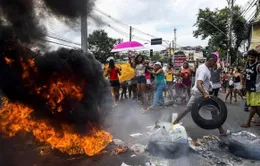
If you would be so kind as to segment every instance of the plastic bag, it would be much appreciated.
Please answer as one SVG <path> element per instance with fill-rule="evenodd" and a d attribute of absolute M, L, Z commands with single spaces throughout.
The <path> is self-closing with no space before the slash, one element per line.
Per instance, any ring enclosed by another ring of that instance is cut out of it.
<path fill-rule="evenodd" d="M 140 144 L 136 144 L 134 145 L 130 148 L 130 149 L 136 153 L 137 153 L 141 154 L 145 152 L 146 146 Z"/>
<path fill-rule="evenodd" d="M 187 150 L 188 146 L 188 138 L 187 133 L 184 127 L 179 124 L 175 125 L 172 124 L 167 122 L 162 122 L 164 123 L 160 123 L 157 125 L 161 128 L 155 130 L 151 136 L 149 141 L 147 150 L 152 154 L 161 156 L 165 157 L 170 156 L 174 154 L 181 154 L 181 152 L 183 152 Z"/>
<path fill-rule="evenodd" d="M 245 131 L 241 131 L 243 132 L 233 133 L 231 135 L 231 139 L 230 137 L 228 148 L 229 146 L 229 151 L 236 156 L 247 159 L 256 160 L 260 160 L 260 141 L 258 137 L 252 133 Z"/>

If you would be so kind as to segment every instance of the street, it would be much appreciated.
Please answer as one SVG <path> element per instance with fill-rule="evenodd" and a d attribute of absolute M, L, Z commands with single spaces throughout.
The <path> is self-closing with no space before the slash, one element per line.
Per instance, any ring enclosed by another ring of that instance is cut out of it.
<path fill-rule="evenodd" d="M 168 107 L 164 109 L 160 110 L 154 110 L 143 115 L 140 111 L 140 107 L 138 103 L 135 103 L 131 100 L 125 100 L 120 103 L 118 107 L 113 110 L 106 120 L 106 125 L 108 130 L 114 137 L 122 140 L 127 143 L 130 147 L 137 143 L 144 145 L 148 144 L 149 136 L 149 129 L 146 127 L 153 125 L 157 121 L 170 121 L 171 119 L 172 113 L 177 113 L 183 110 L 184 108 L 183 106 L 179 107 Z M 224 127 L 232 132 L 245 131 L 251 132 L 257 135 L 260 135 L 259 127 L 252 125 L 252 127 L 245 129 L 239 126 L 248 118 L 248 113 L 243 110 L 244 106 L 244 100 L 240 100 L 234 104 L 227 104 L 228 112 L 228 117 Z M 205 130 L 198 127 L 193 121 L 189 113 L 182 121 L 182 122 L 186 129 L 189 136 L 193 139 L 201 138 L 206 135 L 214 135 L 218 136 L 218 130 Z M 195 165 L 195 161 L 199 163 L 198 165 L 205 164 L 205 160 L 199 156 L 195 155 L 189 155 L 174 161 L 181 163 L 185 165 Z M 251 161 L 237 158 L 230 154 L 218 154 L 221 159 L 221 155 L 228 156 L 237 160 L 241 160 L 242 163 L 248 165 L 255 165 L 259 164 Z M 143 134 L 134 138 L 129 135 L 138 133 Z M 222 92 L 220 95 L 223 100 L 224 95 Z M 134 164 L 130 162 L 129 165 Z M 185 160 L 186 164 L 183 163 Z M 228 153 L 228 151 L 225 152 Z"/>
<path fill-rule="evenodd" d="M 11 138 L 1 138 L 0 143 L 1 150 L 0 157 L 0 165 L 17 166 L 55 166 L 66 165 L 81 166 L 86 165 L 105 166 L 103 165 L 119 166 L 123 163 L 133 166 L 139 165 L 143 166 L 148 162 L 152 160 L 164 161 L 168 163 L 163 166 L 180 165 L 186 166 L 217 165 L 243 165 L 254 166 L 259 165 L 259 162 L 247 160 L 236 157 L 229 153 L 227 149 L 219 152 L 213 152 L 208 155 L 196 153 L 192 151 L 180 157 L 169 160 L 167 160 L 146 154 L 137 154 L 129 149 L 125 152 L 117 155 L 112 155 L 111 152 L 116 146 L 112 144 L 107 147 L 104 153 L 92 157 L 88 157 L 84 155 L 73 156 L 69 156 L 36 141 L 32 134 L 23 132 Z M 119 139 L 125 142 L 130 149 L 135 144 L 147 145 L 150 137 L 149 133 L 150 131 L 149 126 L 153 126 L 156 121 L 170 121 L 173 112 L 179 113 L 184 107 L 169 107 L 164 109 L 151 111 L 146 114 L 142 114 L 140 110 L 140 104 L 131 100 L 125 100 L 120 102 L 120 104 L 109 113 L 105 121 L 105 128 L 113 135 L 114 139 Z M 233 105 L 227 104 L 228 110 L 228 118 L 224 126 L 233 132 L 245 130 L 253 133 L 259 135 L 259 127 L 253 126 L 251 128 L 245 129 L 241 128 L 240 126 L 247 117 L 248 113 L 244 112 L 243 109 L 244 101 L 240 101 Z M 206 135 L 214 135 L 218 136 L 218 130 L 204 130 L 198 127 L 193 121 L 189 113 L 182 121 L 186 129 L 188 134 L 192 139 L 201 138 Z M 132 134 L 137 134 L 137 136 L 131 137 Z M 224 97 L 222 93 L 220 97 Z"/>

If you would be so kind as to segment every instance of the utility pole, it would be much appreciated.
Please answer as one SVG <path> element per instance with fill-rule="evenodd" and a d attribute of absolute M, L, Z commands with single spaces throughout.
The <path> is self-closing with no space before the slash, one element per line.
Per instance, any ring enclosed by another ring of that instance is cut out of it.
<path fill-rule="evenodd" d="M 169 55 L 167 56 L 171 56 L 171 51 L 172 49 L 171 42 L 169 42 Z"/>
<path fill-rule="evenodd" d="M 176 34 L 177 30 L 178 29 L 174 28 L 174 47 L 173 45 L 174 49 L 175 51 L 176 49 L 177 42 L 177 38 Z"/>
<path fill-rule="evenodd" d="M 129 41 L 132 41 L 132 26 L 130 26 Z"/>
<path fill-rule="evenodd" d="M 232 40 L 232 30 L 233 16 L 233 12 L 234 0 L 228 0 L 229 9 L 230 13 L 229 23 L 228 38 L 228 44 L 227 59 L 227 63 L 229 63 L 229 60 L 231 56 Z"/>
<path fill-rule="evenodd" d="M 82 13 L 81 20 L 81 48 L 85 54 L 86 53 L 88 52 L 88 38 L 87 40 L 88 34 L 87 15 L 87 2 L 85 1 L 82 2 L 85 4 L 83 4 L 85 7 Z"/>

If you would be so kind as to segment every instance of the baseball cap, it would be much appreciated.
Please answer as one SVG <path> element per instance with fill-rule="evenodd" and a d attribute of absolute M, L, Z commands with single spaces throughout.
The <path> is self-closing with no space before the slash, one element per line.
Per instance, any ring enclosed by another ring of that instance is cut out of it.
<path fill-rule="evenodd" d="M 158 61 L 153 65 L 158 65 L 162 67 L 161 62 L 158 62 Z"/>

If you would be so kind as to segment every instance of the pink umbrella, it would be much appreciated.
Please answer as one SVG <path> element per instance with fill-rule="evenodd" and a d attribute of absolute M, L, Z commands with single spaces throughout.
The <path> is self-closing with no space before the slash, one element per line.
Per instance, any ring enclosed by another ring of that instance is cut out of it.
<path fill-rule="evenodd" d="M 111 51 L 112 52 L 120 52 L 125 51 L 136 50 L 144 48 L 144 47 L 141 43 L 134 41 L 131 41 L 127 42 L 122 42 L 115 46 Z"/>

